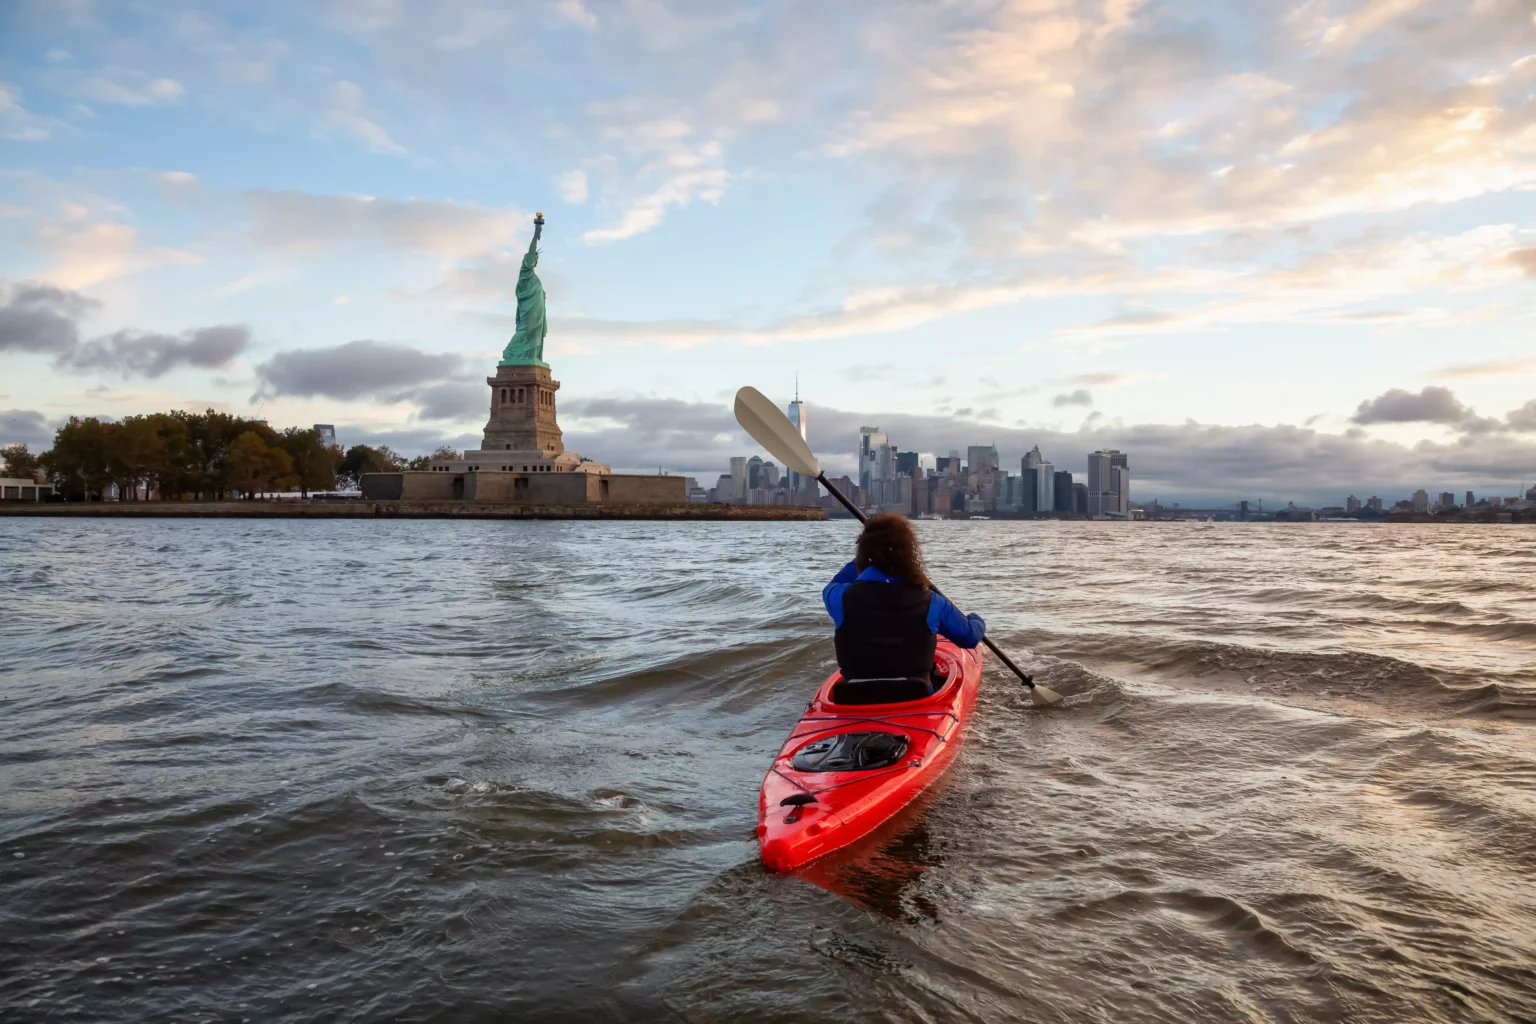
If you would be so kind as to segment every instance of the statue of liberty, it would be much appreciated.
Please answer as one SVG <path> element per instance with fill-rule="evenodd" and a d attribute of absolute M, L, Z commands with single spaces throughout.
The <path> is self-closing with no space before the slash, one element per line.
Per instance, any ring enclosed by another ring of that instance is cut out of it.
<path fill-rule="evenodd" d="M 516 286 L 517 308 L 515 333 L 505 348 L 499 366 L 528 365 L 549 368 L 542 358 L 543 346 L 547 330 L 545 296 L 542 284 L 535 271 L 539 254 L 537 247 L 544 223 L 542 212 L 535 215 L 535 232 L 527 252 L 523 258 Z"/>

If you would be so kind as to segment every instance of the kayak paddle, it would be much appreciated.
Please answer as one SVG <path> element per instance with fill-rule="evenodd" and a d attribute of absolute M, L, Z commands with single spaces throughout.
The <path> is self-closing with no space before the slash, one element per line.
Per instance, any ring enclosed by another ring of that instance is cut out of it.
<path fill-rule="evenodd" d="M 734 409 L 737 420 L 750 436 L 793 471 L 814 479 L 862 523 L 869 518 L 832 485 L 821 469 L 817 460 L 799 431 L 771 400 L 753 387 L 746 386 L 736 393 Z M 988 637 L 983 636 L 983 643 L 1030 689 L 1035 703 L 1043 706 L 1057 703 L 1062 699 L 1060 694 L 1049 688 L 1035 683 Z M 942 595 L 938 588 L 929 584 L 933 592 Z"/>

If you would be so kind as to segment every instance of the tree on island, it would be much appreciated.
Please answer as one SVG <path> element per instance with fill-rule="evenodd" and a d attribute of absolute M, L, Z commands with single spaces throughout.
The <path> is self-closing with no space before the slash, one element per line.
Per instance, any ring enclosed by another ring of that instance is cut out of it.
<path fill-rule="evenodd" d="M 245 491 L 299 485 L 307 490 L 332 488 L 342 455 L 338 448 L 325 448 L 316 431 L 291 428 L 280 435 L 265 423 L 207 409 L 203 414 L 180 411 L 126 417 L 120 422 L 74 417 L 57 431 L 52 449 L 33 459 L 55 485 L 58 495 L 70 500 L 98 500 L 115 484 L 121 500 L 137 500 L 139 493 L 166 501 L 186 497 L 223 499 L 233 488 Z M 24 466 L 24 446 L 13 446 Z"/>
<path fill-rule="evenodd" d="M 296 476 L 302 495 L 307 498 L 311 490 L 327 491 L 335 488 L 338 469 L 344 457 L 339 446 L 324 446 L 318 431 L 290 426 L 284 430 L 280 443 L 292 460 L 292 471 Z"/>
<path fill-rule="evenodd" d="M 282 446 L 270 446 L 256 430 L 246 430 L 230 445 L 227 461 L 230 477 L 237 483 L 247 499 L 252 499 L 258 493 L 271 489 L 285 489 L 298 483 L 299 478 L 294 472 L 294 460 Z"/>
<path fill-rule="evenodd" d="M 201 412 L 175 411 L 126 417 L 118 422 L 94 417 L 73 417 L 56 432 L 52 449 L 35 456 L 21 443 L 0 448 L 7 473 L 27 479 L 39 473 L 53 484 L 58 498 L 78 501 L 101 500 L 115 487 L 120 500 L 223 500 L 234 490 L 248 497 L 264 491 L 298 488 L 305 497 L 343 485 L 356 488 L 363 473 L 399 471 L 408 461 L 385 445 L 358 445 L 346 450 L 324 445 L 317 430 L 290 426 L 279 433 L 263 420 L 251 420 L 211 409 Z M 462 455 L 446 445 L 411 464 L 457 459 Z"/>
<path fill-rule="evenodd" d="M 462 453 L 450 446 L 440 446 L 429 456 L 419 456 L 411 458 L 405 465 L 406 469 L 417 471 L 429 470 L 433 463 L 453 461 L 463 458 Z"/>
<path fill-rule="evenodd" d="M 348 487 L 353 488 L 360 486 L 360 477 L 365 473 L 398 471 L 406 466 L 407 461 L 384 444 L 374 447 L 363 445 L 356 445 L 348 450 L 337 472 L 338 479 Z"/>
<path fill-rule="evenodd" d="M 117 424 L 104 424 L 95 417 L 72 417 L 57 433 L 51 450 L 42 454 L 40 460 L 60 493 L 67 498 L 90 501 L 93 494 L 100 500 L 105 489 L 111 482 L 109 428 Z"/>
<path fill-rule="evenodd" d="M 26 480 L 35 479 L 42 470 L 42 466 L 39 457 L 31 454 L 27 444 L 14 444 L 0 447 L 0 460 L 3 460 L 5 466 L 4 475 L 8 477 Z"/>

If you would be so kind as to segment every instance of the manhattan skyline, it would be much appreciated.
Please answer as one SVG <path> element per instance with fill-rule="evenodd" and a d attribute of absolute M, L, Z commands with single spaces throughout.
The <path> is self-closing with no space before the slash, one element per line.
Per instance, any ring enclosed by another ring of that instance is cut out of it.
<path fill-rule="evenodd" d="M 1137 497 L 1179 501 L 1258 499 L 1337 504 L 1349 493 L 1512 492 L 1536 477 L 1536 227 L 1531 212 L 1536 25 L 1528 5 L 1312 3 L 1283 9 L 1184 3 L 743 6 L 679 2 L 421 6 L 362 0 L 324 5 L 129 7 L 89 3 L 8 5 L 0 28 L 0 441 L 45 446 L 65 416 L 214 408 L 284 424 L 334 423 L 343 443 L 386 443 L 408 454 L 467 444 L 484 428 L 483 377 L 510 335 L 518 253 L 534 210 L 545 210 L 549 338 L 568 443 L 625 468 L 707 475 L 751 447 L 729 418 L 729 394 L 749 382 L 786 404 L 798 369 L 812 444 L 835 474 L 854 469 L 848 438 L 871 422 L 920 452 L 996 443 L 1006 462 L 1036 446 L 1073 469 L 1098 448 L 1135 452 Z"/>

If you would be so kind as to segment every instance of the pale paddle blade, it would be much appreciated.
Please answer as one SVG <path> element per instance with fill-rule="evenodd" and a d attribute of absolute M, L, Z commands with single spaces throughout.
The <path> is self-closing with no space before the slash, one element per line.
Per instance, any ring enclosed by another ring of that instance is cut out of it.
<path fill-rule="evenodd" d="M 1062 700 L 1062 695 L 1052 689 L 1036 683 L 1031 690 L 1034 703 L 1041 706 L 1047 706 L 1055 704 Z"/>
<path fill-rule="evenodd" d="M 816 478 L 821 472 L 818 462 L 798 430 L 775 404 L 755 388 L 748 386 L 740 389 L 736 394 L 734 411 L 739 424 L 767 451 L 791 470 L 804 476 Z"/>

